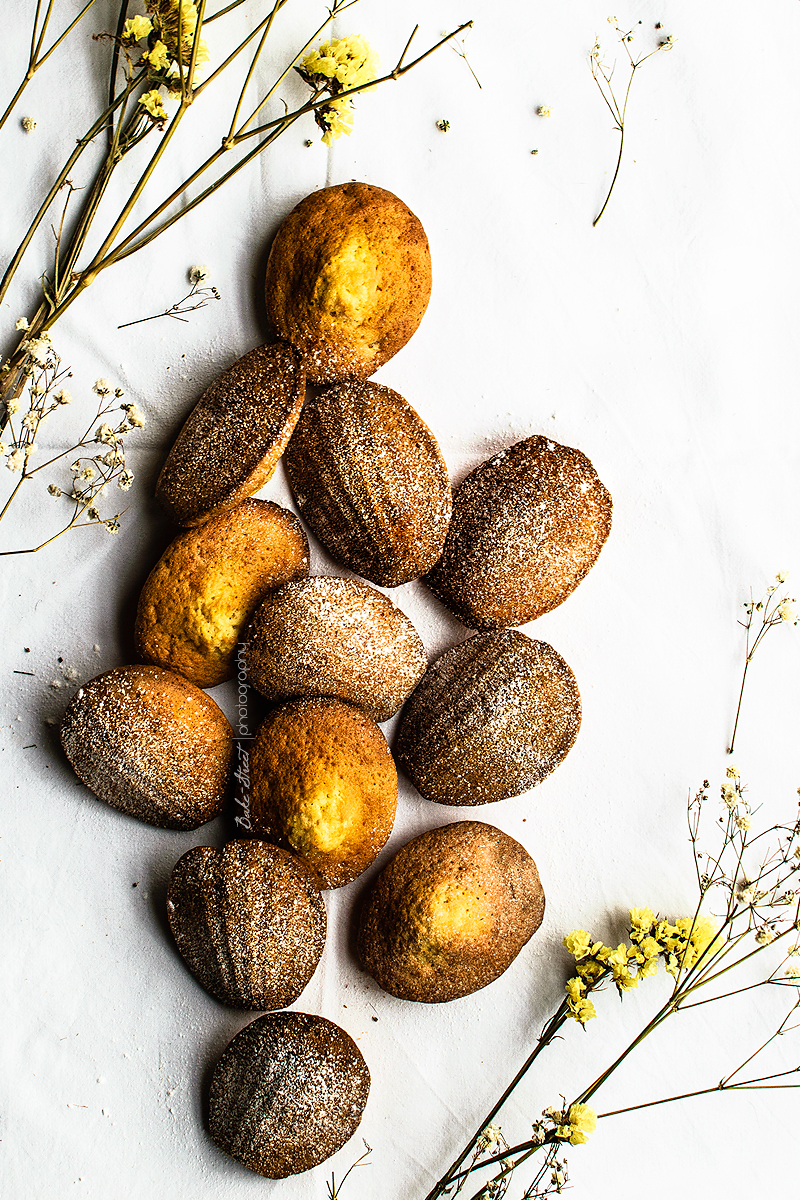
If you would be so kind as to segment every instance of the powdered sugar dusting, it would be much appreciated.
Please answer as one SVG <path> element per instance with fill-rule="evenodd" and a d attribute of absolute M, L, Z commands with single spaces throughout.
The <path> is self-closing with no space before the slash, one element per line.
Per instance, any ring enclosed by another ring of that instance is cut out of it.
<path fill-rule="evenodd" d="M 424 673 L 427 663 L 424 646 L 409 619 L 379 592 L 360 582 L 331 576 L 318 576 L 284 585 L 268 596 L 257 610 L 250 629 L 247 662 L 251 683 L 269 699 L 277 700 L 306 695 L 333 695 L 357 705 L 378 721 L 386 720 L 396 712 Z"/>
<path fill-rule="evenodd" d="M 229 772 L 233 733 L 221 709 L 200 689 L 168 671 L 149 666 L 129 666 L 114 669 L 89 681 L 79 690 L 67 710 L 61 729 L 62 745 L 78 776 L 97 796 L 121 811 L 162 828 L 195 829 L 221 812 Z"/>
<path fill-rule="evenodd" d="M 545 642 L 533 640 L 515 630 L 477 635 L 442 655 L 431 667 L 403 712 L 396 748 L 397 758 L 421 793 L 429 799 L 452 805 L 484 804 L 522 793 L 537 784 L 563 760 L 576 739 L 581 717 L 580 697 L 574 675 L 564 660 Z"/>
<path fill-rule="evenodd" d="M 426 578 L 431 588 L 468 626 L 480 629 L 519 625 L 538 617 L 564 601 L 593 566 L 610 531 L 612 500 L 588 459 L 579 451 L 534 435 L 480 465 L 462 483 L 454 495 L 453 515 L 442 558 Z"/>
<path fill-rule="evenodd" d="M 214 1072 L 209 1101 L 209 1129 L 215 1143 L 251 1170 L 270 1178 L 281 1178 L 307 1170 L 325 1160 L 347 1142 L 358 1126 L 369 1094 L 370 1079 L 367 1065 L 352 1039 L 334 1023 L 318 1016 L 295 1012 L 265 1015 L 246 1027 L 228 1046 Z"/>

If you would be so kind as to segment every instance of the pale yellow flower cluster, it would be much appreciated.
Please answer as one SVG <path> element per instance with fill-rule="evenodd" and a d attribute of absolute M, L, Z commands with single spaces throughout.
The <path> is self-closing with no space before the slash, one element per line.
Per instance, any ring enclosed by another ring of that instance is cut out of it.
<path fill-rule="evenodd" d="M 154 120 L 164 120 L 168 115 L 159 90 L 163 85 L 171 92 L 180 92 L 180 62 L 186 70 L 190 60 L 198 21 L 198 11 L 194 0 L 147 0 L 148 16 L 134 16 L 126 21 L 123 30 L 123 41 L 131 44 L 147 40 L 147 48 L 142 51 L 142 61 L 151 68 L 150 78 L 157 86 L 145 92 L 138 102 Z M 196 66 L 200 66 L 210 58 L 206 44 L 201 38 L 197 44 Z"/>
<path fill-rule="evenodd" d="M 302 71 L 312 79 L 319 77 L 333 81 L 339 84 L 341 88 L 352 88 L 373 81 L 376 77 L 380 62 L 378 55 L 365 39 L 359 35 L 351 35 L 344 38 L 321 43 L 317 50 L 311 52 L 301 62 Z"/>
<path fill-rule="evenodd" d="M 317 50 L 310 52 L 296 69 L 308 84 L 316 90 L 328 91 L 332 97 L 330 101 L 315 111 L 315 120 L 323 132 L 322 141 L 327 145 L 343 134 L 350 135 L 354 118 L 352 100 L 341 92 L 372 82 L 378 76 L 379 56 L 361 35 L 350 36 L 321 43 Z"/>
<path fill-rule="evenodd" d="M 621 942 L 616 948 L 594 941 L 586 930 L 574 930 L 563 939 L 563 944 L 576 961 L 576 976 L 567 981 L 566 988 L 569 1015 L 583 1025 L 597 1013 L 587 993 L 602 979 L 611 977 L 620 995 L 638 985 L 639 980 L 656 975 L 659 957 L 663 959 L 667 972 L 675 976 L 682 970 L 690 970 L 703 955 L 713 953 L 716 948 L 717 926 L 711 918 L 699 915 L 693 918 L 678 918 L 674 924 L 658 920 L 651 908 L 630 909 L 630 945 Z"/>
<path fill-rule="evenodd" d="M 597 1115 L 595 1110 L 587 1104 L 577 1103 L 571 1105 L 568 1111 L 564 1112 L 551 1107 L 544 1110 L 542 1115 L 549 1121 L 553 1122 L 556 1137 L 573 1145 L 583 1144 L 587 1142 L 587 1135 L 595 1132 L 597 1127 Z"/>

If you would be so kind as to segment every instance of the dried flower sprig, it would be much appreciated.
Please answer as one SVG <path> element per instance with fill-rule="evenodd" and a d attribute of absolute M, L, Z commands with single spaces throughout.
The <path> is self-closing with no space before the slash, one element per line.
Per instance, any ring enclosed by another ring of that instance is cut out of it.
<path fill-rule="evenodd" d="M 64 407 L 72 404 L 72 396 L 63 383 L 71 377 L 52 344 L 48 332 L 35 339 L 29 339 L 26 349 L 29 359 L 27 374 L 28 408 L 23 414 L 22 397 L 9 399 L 5 438 L 0 444 L 0 458 L 5 458 L 5 467 L 20 476 L 0 511 L 0 522 L 4 518 L 23 486 L 38 474 L 51 468 L 65 458 L 79 452 L 70 467 L 71 479 L 62 486 L 52 481 L 46 489 L 52 497 L 65 499 L 72 505 L 67 519 L 56 532 L 37 545 L 22 549 L 0 551 L 3 556 L 37 551 L 72 529 L 101 524 L 109 533 L 118 533 L 123 510 L 101 515 L 98 504 L 110 486 L 115 484 L 120 491 L 127 492 L 134 481 L 134 475 L 127 465 L 125 454 L 125 436 L 145 425 L 144 415 L 134 402 L 121 403 L 124 392 L 105 379 L 98 379 L 92 388 L 99 399 L 96 413 L 78 441 L 36 466 L 32 462 L 39 449 L 37 437 L 47 421 Z M 18 329 L 27 325 L 23 317 L 18 323 Z"/>
<path fill-rule="evenodd" d="M 362 1165 L 369 1165 L 364 1163 L 372 1152 L 372 1147 L 362 1138 L 363 1143 L 365 1147 L 365 1151 L 357 1160 L 352 1163 L 339 1183 L 337 1184 L 335 1178 L 335 1173 L 332 1172 L 331 1179 L 326 1184 L 329 1200 L 340 1200 L 342 1188 L 350 1175 L 356 1168 Z"/>
<path fill-rule="evenodd" d="M 525 1063 L 460 1154 L 425 1198 L 433 1200 L 462 1191 L 466 1180 L 477 1171 L 494 1167 L 494 1174 L 471 1199 L 482 1200 L 502 1195 L 513 1172 L 535 1155 L 544 1156 L 523 1200 L 533 1200 L 562 1190 L 567 1180 L 566 1163 L 554 1157 L 568 1145 L 583 1144 L 601 1119 L 650 1107 L 713 1093 L 800 1087 L 800 1064 L 764 1074 L 754 1074 L 752 1064 L 772 1044 L 800 1025 L 800 809 L 793 820 L 753 833 L 754 814 L 737 767 L 729 766 L 720 789 L 721 808 L 716 823 L 718 846 L 712 851 L 701 850 L 701 834 L 709 803 L 708 780 L 689 801 L 686 813 L 699 896 L 693 913 L 670 922 L 649 908 L 630 909 L 628 939 L 615 947 L 594 939 L 585 929 L 574 930 L 562 940 L 576 967 L 566 984 L 566 996 L 544 1029 Z M 588 1102 L 648 1036 L 679 1012 L 751 992 L 790 987 L 789 1007 L 777 1025 L 727 1074 L 698 1089 L 599 1113 Z M 664 1002 L 615 1060 L 571 1101 L 544 1109 L 528 1140 L 510 1147 L 498 1131 L 491 1146 L 485 1137 L 503 1105 L 543 1051 L 571 1019 L 584 1026 L 598 1015 L 590 996 L 613 983 L 621 997 L 657 972 L 660 961 L 674 981 Z M 748 617 L 767 610 L 774 588 L 762 603 L 748 605 Z M 753 983 L 754 967 L 763 963 L 765 968 Z M 773 601 L 773 612 L 789 600 Z"/>
<path fill-rule="evenodd" d="M 342 93 L 372 82 L 376 79 L 380 60 L 368 42 L 358 34 L 345 38 L 324 42 L 314 51 L 309 53 L 295 69 L 316 95 L 327 92 L 332 99 L 316 109 L 314 115 L 316 123 L 323 132 L 322 141 L 327 145 L 343 134 L 350 135 L 353 123 L 353 101 Z"/>
<path fill-rule="evenodd" d="M 617 62 L 609 67 L 603 60 L 599 37 L 595 42 L 588 58 L 593 78 L 614 120 L 615 127 L 620 136 L 619 149 L 614 174 L 603 204 L 592 224 L 596 226 L 606 209 L 618 177 L 623 157 L 627 111 L 633 81 L 637 71 L 650 59 L 660 52 L 672 49 L 676 41 L 672 35 L 660 36 L 656 47 L 636 57 L 631 49 L 637 29 L 623 30 L 617 23 L 616 17 L 609 17 L 607 22 L 613 26 L 624 55 L 629 72 L 624 92 L 616 93 L 612 82 Z M 656 28 L 660 30 L 660 23 Z"/>
<path fill-rule="evenodd" d="M 119 329 L 165 317 L 170 317 L 184 322 L 188 321 L 186 314 L 205 308 L 211 300 L 220 300 L 221 296 L 216 287 L 207 282 L 211 275 L 206 266 L 193 266 L 188 273 L 191 287 L 189 292 L 182 298 L 164 311 L 118 325 Z"/>
<path fill-rule="evenodd" d="M 733 752 L 749 665 L 757 649 L 770 629 L 785 623 L 797 625 L 799 617 L 795 608 L 796 600 L 786 594 L 779 595 L 779 586 L 786 581 L 786 574 L 780 571 L 775 578 L 775 583 L 769 586 L 764 596 L 755 602 L 751 593 L 750 601 L 743 604 L 746 611 L 746 620 L 739 622 L 746 632 L 745 661 L 732 734 L 727 753 Z"/>
<path fill-rule="evenodd" d="M 116 34 L 105 35 L 112 45 L 109 103 L 80 138 L 46 195 L 0 281 L 0 302 L 4 297 L 33 239 L 62 187 L 67 185 L 81 156 L 105 132 L 109 144 L 91 185 L 81 193 L 69 238 L 58 236 L 52 268 L 42 279 L 42 300 L 29 325 L 34 338 L 50 328 L 102 271 L 144 248 L 211 195 L 304 116 L 327 111 L 327 134 L 348 131 L 351 98 L 361 91 L 401 78 L 471 24 L 467 22 L 409 60 L 408 55 L 415 28 L 393 68 L 374 80 L 350 74 L 343 81 L 316 70 L 308 101 L 274 119 L 263 120 L 264 110 L 294 67 L 300 64 L 326 26 L 358 0 L 333 0 L 322 22 L 267 88 L 257 83 L 256 70 L 277 17 L 289 0 L 273 0 L 271 7 L 227 58 L 201 81 L 197 71 L 208 56 L 202 35 L 204 27 L 252 0 L 236 0 L 206 17 L 206 0 L 147 0 L 147 16 L 127 18 L 128 0 L 121 0 Z M 250 47 L 250 60 L 229 125 L 225 125 L 218 149 L 183 177 L 182 183 L 131 228 L 133 211 L 186 116 L 203 93 Z M 94 220 L 120 161 L 145 139 L 157 137 L 157 145 L 107 233 L 92 238 L 93 252 L 86 263 L 81 260 Z M 11 357 L 3 394 L 5 401 L 22 391 L 27 357 L 20 345 Z M 206 177 L 211 180 L 193 195 L 195 186 Z M 178 103 L 171 116 L 167 106 L 170 101 Z M 4 426 L 4 410 L 0 402 L 0 427 Z M 329 44 L 337 55 L 340 40 Z M 223 156 L 231 165 L 218 169 Z M 77 190 L 70 185 L 68 204 Z"/>

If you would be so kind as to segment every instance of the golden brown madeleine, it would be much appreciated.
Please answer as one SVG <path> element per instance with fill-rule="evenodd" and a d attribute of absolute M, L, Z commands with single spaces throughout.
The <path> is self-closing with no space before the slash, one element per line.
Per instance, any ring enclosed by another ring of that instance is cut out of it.
<path fill-rule="evenodd" d="M 301 355 L 289 344 L 279 341 L 272 345 L 258 347 L 239 359 L 208 388 L 189 415 L 168 456 L 156 486 L 156 498 L 179 525 L 196 525 L 214 510 L 231 508 L 260 489 L 271 477 L 298 419 L 305 392 L 305 375 Z"/>
<path fill-rule="evenodd" d="M 261 840 L 229 841 L 222 850 L 202 845 L 189 850 L 177 863 L 170 878 L 166 909 L 177 947 L 197 981 L 219 1001 L 237 1008 L 267 1010 L 282 1008 L 298 999 L 316 969 L 325 946 L 326 913 L 320 890 L 310 871 L 292 855 Z"/>
<path fill-rule="evenodd" d="M 229 779 L 233 734 L 226 717 L 211 698 L 185 679 L 154 666 L 122 666 L 92 679 L 80 688 L 67 709 L 61 728 L 62 746 L 78 776 L 98 797 L 123 812 L 161 828 L 193 830 L 221 813 Z"/>
<path fill-rule="evenodd" d="M 397 772 L 382 731 L 365 713 L 337 699 L 317 698 L 290 702 L 269 712 L 259 728 L 251 752 L 250 818 L 254 834 L 291 851 L 314 871 L 323 888 L 338 888 L 354 880 L 375 858 L 391 834 L 398 794 Z"/>
<path fill-rule="evenodd" d="M 381 593 L 358 581 L 329 576 L 318 576 L 285 585 L 270 593 L 256 611 L 248 631 L 246 659 L 250 683 L 270 701 L 321 695 L 337 697 L 360 708 L 377 721 L 387 720 L 397 711 L 423 675 L 428 662 L 422 642 L 408 618 Z"/>
<path fill-rule="evenodd" d="M 363 903 L 358 934 L 358 952 L 362 965 L 385 991 L 402 999 L 435 1003 L 456 999 L 485 987 L 506 970 L 543 921 L 545 900 L 536 865 L 523 846 L 499 829 L 480 822 L 459 822 L 426 833 L 404 846 L 376 878 Z"/>
<path fill-rule="evenodd" d="M 276 234 L 267 266 L 265 287 L 267 314 L 280 335 L 304 352 L 308 382 L 318 384 L 370 376 L 408 342 L 423 317 L 431 292 L 431 266 L 428 242 L 421 223 L 402 201 L 386 190 L 356 181 L 312 192 L 289 213 Z"/>
<path fill-rule="evenodd" d="M 452 805 L 478 805 L 521 794 L 541 782 L 564 759 L 575 741 L 581 720 L 581 701 L 575 677 L 566 662 L 547 642 L 533 640 L 514 629 L 476 635 L 448 651 L 433 663 L 403 710 L 396 743 L 397 761 L 423 796 L 437 802 Z"/>
<path fill-rule="evenodd" d="M 216 1145 L 251 1170 L 269 1178 L 282 1178 L 311 1169 L 339 1150 L 357 1130 L 369 1094 L 370 1075 L 362 1054 L 346 1032 L 321 1016 L 294 1012 L 265 1014 L 244 1028 L 229 1044 L 213 1073 L 209 1101 L 209 1132 Z"/>
<path fill-rule="evenodd" d="M 146 581 L 138 605 L 135 630 L 137 652 L 144 660 L 172 669 L 202 687 L 212 687 L 233 676 L 233 660 L 241 631 L 258 604 L 271 589 L 291 580 L 309 576 L 308 542 L 298 519 L 292 513 L 270 502 L 252 499 L 213 515 L 201 526 L 182 532 L 168 547 Z"/>
<path fill-rule="evenodd" d="M 520 625 L 550 611 L 566 599 L 595 563 L 611 528 L 612 499 L 587 458 L 579 451 L 535 435 L 507 449 L 476 468 L 455 491 L 452 518 L 442 557 L 425 580 L 437 596 L 470 628 L 485 629 Z"/>
<path fill-rule="evenodd" d="M 306 404 L 283 460 L 289 482 L 304 519 L 332 556 L 369 581 L 385 587 L 397 586 L 423 575 L 440 557 L 450 519 L 452 499 L 448 472 L 434 435 L 402 396 L 378 384 L 353 380 L 331 387 Z"/>

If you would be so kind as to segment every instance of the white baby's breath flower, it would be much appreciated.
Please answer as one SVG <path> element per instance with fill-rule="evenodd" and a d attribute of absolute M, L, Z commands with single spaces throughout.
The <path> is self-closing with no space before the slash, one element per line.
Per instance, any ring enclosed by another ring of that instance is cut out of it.
<path fill-rule="evenodd" d="M 8 415 L 13 416 L 17 414 L 20 411 L 21 405 L 19 398 L 13 397 L 7 401 L 7 411 Z"/>
<path fill-rule="evenodd" d="M 99 378 L 94 384 L 92 390 L 98 395 L 102 397 L 108 394 L 111 390 L 111 382 L 106 378 Z"/>
<path fill-rule="evenodd" d="M 746 905 L 751 905 L 755 903 L 756 891 L 755 886 L 751 884 L 743 888 L 739 893 L 739 900 Z"/>
<path fill-rule="evenodd" d="M 87 516 L 89 520 L 96 521 L 100 521 L 100 515 L 99 511 L 96 507 L 92 506 L 87 509 Z"/>
<path fill-rule="evenodd" d="M 109 444 L 113 444 L 116 438 L 115 432 L 112 426 L 107 423 L 101 423 L 95 431 L 95 440 L 102 443 Z"/>
<path fill-rule="evenodd" d="M 119 532 L 120 526 L 119 521 L 113 519 L 105 522 L 104 523 L 109 533 L 115 534 Z"/>
<path fill-rule="evenodd" d="M 30 327 L 28 320 L 23 316 L 16 321 L 15 326 L 16 330 L 21 331 L 28 330 Z"/>
<path fill-rule="evenodd" d="M 13 472 L 22 472 L 24 464 L 24 455 L 22 450 L 16 449 L 7 459 L 6 464 L 7 468 Z"/>
<path fill-rule="evenodd" d="M 26 344 L 27 352 L 36 363 L 41 366 L 45 365 L 51 349 L 48 339 L 43 338 L 29 340 Z"/>
<path fill-rule="evenodd" d="M 22 428 L 29 430 L 33 430 L 36 426 L 39 414 L 34 411 L 29 411 L 23 418 L 21 424 Z"/>
<path fill-rule="evenodd" d="M 130 470 L 126 469 L 121 472 L 118 481 L 118 489 L 125 491 L 129 490 L 134 480 L 134 475 Z"/>
<path fill-rule="evenodd" d="M 188 275 L 190 282 L 194 285 L 205 283 L 210 277 L 210 271 L 207 265 L 195 265 L 190 268 Z"/>
<path fill-rule="evenodd" d="M 38 444 L 34 441 L 27 446 L 24 451 L 26 460 L 36 454 L 38 450 Z"/>
<path fill-rule="evenodd" d="M 27 116 L 21 119 L 21 126 L 26 133 L 31 133 L 36 127 L 36 123 L 35 119 L 29 116 Z"/>
<path fill-rule="evenodd" d="M 54 484 L 50 484 L 48 487 L 48 493 L 55 497 L 60 497 L 62 494 L 62 489 L 58 485 Z"/>
<path fill-rule="evenodd" d="M 759 929 L 756 935 L 756 940 L 758 944 L 763 946 L 771 944 L 775 938 L 775 933 L 770 927 L 765 925 Z"/>
<path fill-rule="evenodd" d="M 538 116 L 545 118 L 551 117 L 552 113 L 550 106 L 546 105 L 539 105 L 536 110 Z"/>
<path fill-rule="evenodd" d="M 66 388 L 62 388 L 53 393 L 52 397 L 55 402 L 60 405 L 67 405 L 72 403 L 72 397 L 70 392 Z"/>
<path fill-rule="evenodd" d="M 745 832 L 749 831 L 751 827 L 751 818 L 745 814 L 737 817 L 736 823 L 739 830 Z"/>
<path fill-rule="evenodd" d="M 731 779 L 740 779 L 740 773 L 737 767 L 732 765 L 727 768 L 726 772 L 726 776 Z"/>
<path fill-rule="evenodd" d="M 92 466 L 88 465 L 82 469 L 79 474 L 79 478 L 85 480 L 92 480 L 95 476 L 96 472 Z"/>
<path fill-rule="evenodd" d="M 800 964 L 794 963 L 788 963 L 784 973 L 786 978 L 800 978 Z"/>
<path fill-rule="evenodd" d="M 784 621 L 789 622 L 795 620 L 796 616 L 797 616 L 796 611 L 788 601 L 784 601 L 777 609 L 778 616 Z"/>
<path fill-rule="evenodd" d="M 135 403 L 129 403 L 122 406 L 127 415 L 127 419 L 131 426 L 135 428 L 143 428 L 145 424 L 145 416 Z"/>

